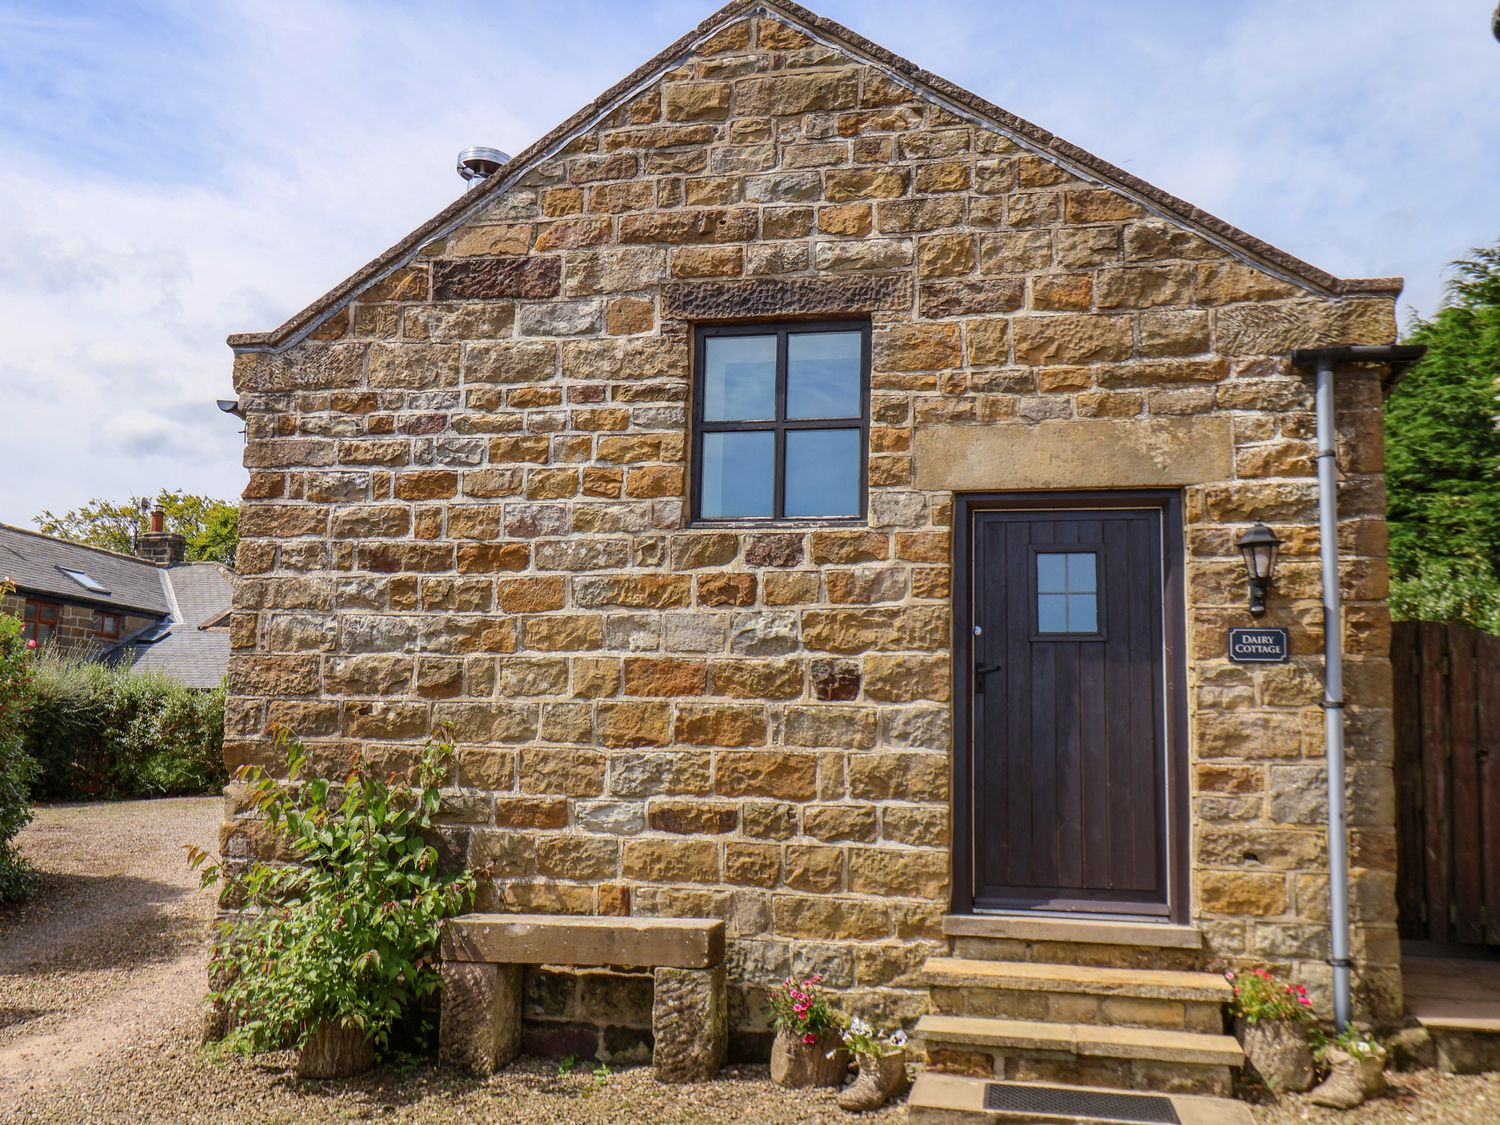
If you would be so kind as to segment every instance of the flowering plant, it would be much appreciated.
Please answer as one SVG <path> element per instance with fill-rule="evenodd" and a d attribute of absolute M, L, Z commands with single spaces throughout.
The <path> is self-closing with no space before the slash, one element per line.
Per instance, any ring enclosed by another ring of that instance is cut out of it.
<path fill-rule="evenodd" d="M 1251 1024 L 1276 1021 L 1307 1021 L 1313 1019 L 1312 1003 L 1304 986 L 1281 982 L 1265 969 L 1257 968 L 1243 974 L 1227 971 L 1225 976 L 1233 988 L 1232 1014 Z"/>
<path fill-rule="evenodd" d="M 905 1048 L 908 1040 L 904 1031 L 898 1028 L 888 1033 L 881 1032 L 859 1017 L 854 1017 L 840 1033 L 844 1044 L 854 1055 L 878 1058 L 898 1053 Z"/>
<path fill-rule="evenodd" d="M 816 1042 L 820 1032 L 842 1028 L 842 1021 L 821 986 L 823 978 L 818 974 L 799 980 L 790 976 L 771 990 L 768 999 L 774 1025 L 779 1030 L 787 1030 L 799 1036 L 803 1042 L 810 1045 Z"/>

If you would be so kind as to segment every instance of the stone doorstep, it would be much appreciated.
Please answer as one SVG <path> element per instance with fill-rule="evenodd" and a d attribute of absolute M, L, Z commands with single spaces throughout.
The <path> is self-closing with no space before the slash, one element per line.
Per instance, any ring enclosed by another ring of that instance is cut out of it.
<path fill-rule="evenodd" d="M 1202 948 L 1202 934 L 1196 927 L 1167 924 L 1087 920 L 1072 918 L 1023 917 L 998 915 L 948 915 L 942 919 L 944 936 L 991 938 L 1031 942 L 1105 944 L 1198 950 Z"/>
<path fill-rule="evenodd" d="M 954 988 L 971 987 L 1088 994 L 1099 996 L 1125 996 L 1227 1004 L 1232 997 L 1232 987 L 1218 974 L 1177 970 L 1127 969 L 1026 962 L 990 961 L 932 956 L 922 966 L 922 981 L 928 985 Z"/>
<path fill-rule="evenodd" d="M 907 1102 L 907 1120 L 913 1125 L 965 1125 L 970 1122 L 1044 1122 L 1048 1125 L 1108 1125 L 1097 1118 L 1021 1116 L 984 1110 L 984 1094 L 987 1080 L 929 1072 L 918 1075 Z M 1169 1097 L 1181 1125 L 1255 1125 L 1249 1107 L 1233 1100 L 1187 1095 L 1163 1095 Z M 1044 1083 L 1028 1083 L 1039 1087 L 1066 1090 L 1080 1088 Z"/>
<path fill-rule="evenodd" d="M 468 914 L 445 923 L 440 954 L 445 960 L 510 964 L 553 964 L 585 967 L 610 965 L 676 968 L 709 968 L 725 961 L 725 923 L 719 919 L 503 914 Z"/>
<path fill-rule="evenodd" d="M 1054 1051 L 1078 1055 L 1200 1065 L 1236 1067 L 1243 1065 L 1243 1052 L 1234 1037 L 1181 1031 L 925 1014 L 919 1020 L 913 1034 L 929 1044 L 940 1043 L 946 1046 Z"/>

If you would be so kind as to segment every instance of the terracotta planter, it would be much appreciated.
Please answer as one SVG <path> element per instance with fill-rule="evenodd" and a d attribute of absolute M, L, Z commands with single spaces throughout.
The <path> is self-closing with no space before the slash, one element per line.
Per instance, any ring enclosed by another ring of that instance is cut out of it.
<path fill-rule="evenodd" d="M 1325 1059 L 1329 1067 L 1329 1076 L 1309 1096 L 1309 1100 L 1316 1104 L 1343 1109 L 1355 1108 L 1366 1100 L 1383 1092 L 1386 1052 L 1381 1048 L 1371 1057 L 1364 1058 L 1356 1057 L 1336 1047 L 1329 1047 Z"/>
<path fill-rule="evenodd" d="M 1265 1021 L 1251 1023 L 1236 1018 L 1235 1034 L 1245 1053 L 1249 1065 L 1267 1088 L 1275 1092 L 1305 1092 L 1313 1085 L 1315 1074 L 1306 1024 L 1293 1021 Z"/>
<path fill-rule="evenodd" d="M 374 1047 L 360 1030 L 347 1028 L 329 1021 L 323 1021 L 300 1051 L 297 1068 L 298 1077 L 320 1079 L 349 1077 L 371 1069 L 374 1064 Z"/>
<path fill-rule="evenodd" d="M 799 1035 L 787 1029 L 778 1029 L 773 1042 L 770 1067 L 772 1082 L 786 1088 L 829 1087 L 842 1085 L 848 1070 L 850 1057 L 837 1030 L 826 1030 L 820 1033 L 813 1044 L 804 1043 Z"/>
<path fill-rule="evenodd" d="M 900 1051 L 879 1057 L 868 1055 L 857 1055 L 858 1074 L 854 1082 L 839 1094 L 838 1103 L 842 1109 L 852 1112 L 862 1112 L 877 1109 L 906 1091 L 909 1085 L 906 1067 L 906 1051 Z"/>

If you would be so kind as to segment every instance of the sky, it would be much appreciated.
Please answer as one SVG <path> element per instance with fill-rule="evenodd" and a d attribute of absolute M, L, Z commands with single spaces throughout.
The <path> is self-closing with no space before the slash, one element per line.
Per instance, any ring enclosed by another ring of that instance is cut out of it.
<path fill-rule="evenodd" d="M 170 488 L 234 499 L 244 485 L 239 424 L 213 404 L 233 396 L 228 332 L 270 330 L 460 195 L 455 152 L 476 143 L 518 152 L 710 13 L 717 4 L 679 0 L 392 3 L 384 0 L 163 0 L 157 3 L 0 0 L 0 521 L 28 526 L 38 513 Z M 1321 268 L 1342 276 L 1405 276 L 1402 323 L 1440 307 L 1447 262 L 1500 238 L 1500 45 L 1490 36 L 1488 0 L 822 0 L 810 6 L 882 45 Z"/>

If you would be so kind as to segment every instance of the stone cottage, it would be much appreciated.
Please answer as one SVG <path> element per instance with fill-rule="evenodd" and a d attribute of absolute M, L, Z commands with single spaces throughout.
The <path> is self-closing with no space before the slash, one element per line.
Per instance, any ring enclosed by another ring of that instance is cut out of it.
<path fill-rule="evenodd" d="M 1328 892 L 1313 388 L 1293 349 L 1392 342 L 1399 280 L 1332 277 L 791 3 L 735 0 L 277 330 L 230 337 L 248 435 L 225 754 L 231 764 L 274 764 L 273 729 L 289 727 L 331 772 L 357 752 L 397 767 L 445 726 L 460 747 L 446 848 L 451 861 L 493 865 L 481 910 L 726 919 L 736 1052 L 765 1050 L 761 990 L 787 973 L 821 972 L 852 1008 L 882 1021 L 924 1019 L 931 1058 L 961 1069 L 1223 1090 L 1237 1050 L 1221 1036 L 1222 966 L 1268 964 L 1329 997 Z M 1379 1019 L 1399 1014 L 1381 413 L 1383 367 L 1344 365 L 1336 373 L 1357 1012 Z M 532 972 L 526 1013 L 532 1045 L 626 1057 L 648 1036 L 638 977 Z M 1251 618 L 1238 538 L 1260 520 L 1283 542 L 1264 618 Z M 1254 623 L 1289 631 L 1286 663 L 1234 663 L 1225 632 Z M 225 854 L 249 855 L 264 838 L 231 790 Z M 1008 1032 L 1016 1016 L 1061 1028 L 1045 1052 Z"/>

